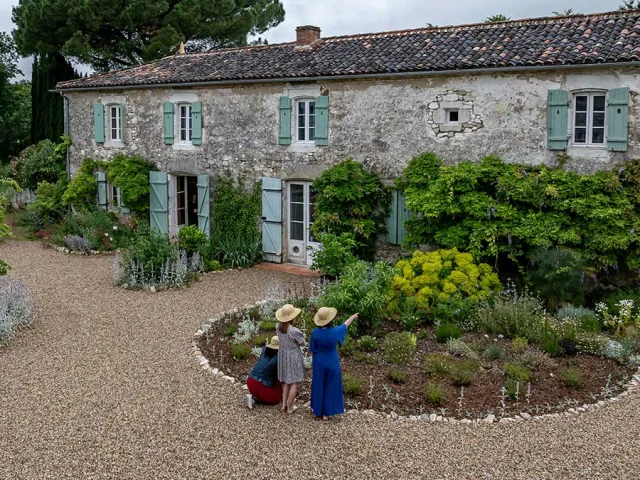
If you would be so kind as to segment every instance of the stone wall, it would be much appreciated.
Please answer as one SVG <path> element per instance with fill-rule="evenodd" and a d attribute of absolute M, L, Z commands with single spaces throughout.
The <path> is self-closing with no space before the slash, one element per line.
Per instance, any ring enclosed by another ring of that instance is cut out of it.
<path fill-rule="evenodd" d="M 174 89 L 166 88 L 77 92 L 66 92 L 69 99 L 72 173 L 77 170 L 85 157 L 109 159 L 119 151 L 141 155 L 157 163 L 161 170 L 176 173 L 222 173 L 227 170 L 253 179 L 262 176 L 273 176 L 285 179 L 312 179 L 329 166 L 351 156 L 387 179 L 396 177 L 414 156 L 425 151 L 436 151 L 447 163 L 479 159 L 493 152 L 506 161 L 555 164 L 559 153 L 547 150 L 547 93 L 549 89 L 613 88 L 627 86 L 632 90 L 629 120 L 629 151 L 624 153 L 607 152 L 604 148 L 569 147 L 566 167 L 585 172 L 610 166 L 626 158 L 640 156 L 639 108 L 637 97 L 640 87 L 636 69 L 610 69 L 600 69 L 495 75 L 472 74 L 389 80 L 351 81 L 330 81 L 300 85 L 271 84 Z M 278 145 L 279 96 L 314 96 L 322 93 L 330 97 L 329 146 Z M 201 146 L 163 145 L 163 101 L 201 101 L 203 105 L 203 142 Z M 93 141 L 92 104 L 99 101 L 106 104 L 114 99 L 126 104 L 125 141 L 123 145 L 98 145 Z M 446 116 L 452 107 L 459 108 L 458 125 L 447 125 Z"/>

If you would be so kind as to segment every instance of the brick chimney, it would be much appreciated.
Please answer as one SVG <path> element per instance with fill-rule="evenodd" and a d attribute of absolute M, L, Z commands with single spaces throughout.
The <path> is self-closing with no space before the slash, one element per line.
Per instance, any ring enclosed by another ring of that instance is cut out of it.
<path fill-rule="evenodd" d="M 296 41 L 297 47 L 303 47 L 312 45 L 316 41 L 320 40 L 321 29 L 318 27 L 308 25 L 306 26 L 300 26 L 296 28 L 296 34 L 297 38 Z"/>

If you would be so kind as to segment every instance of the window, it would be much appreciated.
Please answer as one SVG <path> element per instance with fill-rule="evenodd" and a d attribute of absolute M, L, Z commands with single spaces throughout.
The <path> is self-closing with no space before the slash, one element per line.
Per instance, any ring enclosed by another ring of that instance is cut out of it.
<path fill-rule="evenodd" d="M 192 106 L 189 104 L 181 104 L 178 109 L 179 117 L 179 141 L 185 143 L 191 142 L 192 138 Z"/>
<path fill-rule="evenodd" d="M 177 207 L 177 225 L 181 226 L 186 224 L 186 199 L 187 201 L 186 192 L 186 177 L 182 176 L 178 176 L 177 179 L 176 193 Z"/>
<path fill-rule="evenodd" d="M 122 107 L 119 105 L 111 105 L 108 107 L 109 119 L 109 129 L 108 138 L 113 141 L 122 141 Z"/>
<path fill-rule="evenodd" d="M 315 100 L 301 100 L 297 102 L 297 141 L 302 142 L 315 142 Z"/>
<path fill-rule="evenodd" d="M 107 183 L 107 190 L 108 206 L 109 210 L 117 210 L 122 208 L 121 196 L 121 192 L 119 187 L 117 187 L 110 183 Z"/>
<path fill-rule="evenodd" d="M 446 120 L 447 118 L 447 123 L 451 123 L 456 124 L 459 122 L 459 110 L 455 109 L 457 110 L 447 110 L 447 115 Z"/>
<path fill-rule="evenodd" d="M 604 145 L 605 141 L 605 93 L 581 93 L 574 96 L 574 116 L 573 143 L 577 145 Z"/>

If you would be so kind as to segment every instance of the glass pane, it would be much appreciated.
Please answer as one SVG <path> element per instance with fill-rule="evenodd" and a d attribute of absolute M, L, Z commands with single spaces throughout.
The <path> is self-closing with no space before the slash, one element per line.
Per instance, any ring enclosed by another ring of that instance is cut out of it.
<path fill-rule="evenodd" d="M 303 223 L 299 222 L 290 222 L 290 239 L 295 240 L 303 241 L 304 239 L 304 232 Z"/>
<path fill-rule="evenodd" d="M 308 103 L 309 107 L 309 115 L 315 115 L 315 102 L 310 102 Z"/>
<path fill-rule="evenodd" d="M 309 127 L 311 128 L 315 128 L 315 115 L 310 115 L 309 118 Z"/>
<path fill-rule="evenodd" d="M 298 127 L 302 127 L 301 128 L 306 126 L 306 120 L 304 115 L 300 115 L 298 118 Z"/>
<path fill-rule="evenodd" d="M 314 141 L 315 139 L 315 128 L 310 127 L 309 130 L 309 139 L 310 141 Z"/>
<path fill-rule="evenodd" d="M 588 96 L 576 96 L 576 108 L 575 106 L 576 111 L 587 111 L 588 100 Z"/>
<path fill-rule="evenodd" d="M 594 96 L 593 99 L 594 107 L 593 105 L 593 110 L 595 111 L 599 111 L 604 112 L 605 110 L 605 96 L 599 96 Z"/>
<path fill-rule="evenodd" d="M 604 112 L 595 112 L 593 115 L 593 126 L 596 127 L 604 127 Z"/>
<path fill-rule="evenodd" d="M 305 139 L 306 141 L 305 134 L 305 129 L 303 128 L 299 128 L 298 131 L 298 140 L 304 141 Z"/>
<path fill-rule="evenodd" d="M 177 179 L 177 192 L 184 192 L 185 188 L 185 177 L 183 176 L 178 176 Z"/>
<path fill-rule="evenodd" d="M 576 113 L 575 118 L 575 125 L 578 126 L 586 126 L 587 124 L 587 114 L 585 113 Z"/>
<path fill-rule="evenodd" d="M 185 210 L 184 208 L 182 209 L 178 209 L 177 214 L 178 219 L 177 220 L 178 225 L 184 225 L 185 223 Z"/>
<path fill-rule="evenodd" d="M 302 203 L 304 200 L 304 186 L 299 184 L 291 184 L 290 187 L 290 201 L 293 202 L 297 202 Z"/>
<path fill-rule="evenodd" d="M 316 202 L 317 191 L 311 187 L 309 187 L 309 197 L 310 195 L 309 203 L 311 204 L 315 204 Z"/>
<path fill-rule="evenodd" d="M 593 128 L 592 133 L 592 143 L 597 144 L 603 144 L 604 142 L 604 128 Z"/>
<path fill-rule="evenodd" d="M 300 115 L 304 115 L 305 113 L 305 102 L 298 102 L 298 114 Z"/>
<path fill-rule="evenodd" d="M 302 222 L 304 219 L 304 207 L 302 203 L 291 203 L 290 206 L 290 219 L 293 221 L 298 221 Z"/>
<path fill-rule="evenodd" d="M 586 143 L 586 129 L 584 128 L 576 128 L 575 130 L 574 139 L 574 143 Z"/>

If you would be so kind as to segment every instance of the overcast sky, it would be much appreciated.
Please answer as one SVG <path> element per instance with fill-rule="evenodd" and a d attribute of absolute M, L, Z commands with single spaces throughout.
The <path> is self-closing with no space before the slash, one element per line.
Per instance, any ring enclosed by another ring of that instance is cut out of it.
<path fill-rule="evenodd" d="M 513 19 L 536 17 L 551 15 L 553 11 L 562 11 L 571 8 L 581 13 L 603 12 L 617 9 L 622 0 L 532 0 L 521 0 L 517 3 L 510 0 L 457 0 L 453 2 L 437 2 L 420 0 L 283 0 L 286 11 L 285 21 L 264 35 L 271 44 L 295 40 L 295 27 L 310 24 L 322 28 L 322 36 L 329 36 L 423 27 L 428 23 L 440 26 L 478 22 L 490 15 L 501 13 Z M 11 9 L 19 0 L 0 0 L 0 31 L 10 31 L 14 28 L 11 19 Z M 30 60 L 24 59 L 20 66 L 25 75 L 30 76 Z"/>

